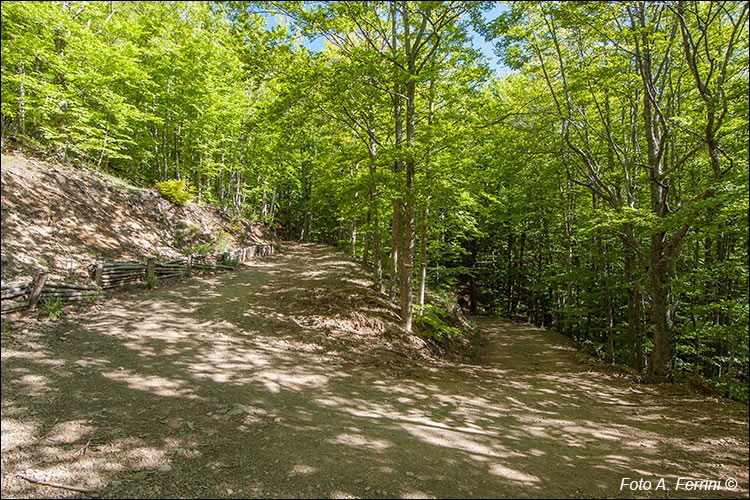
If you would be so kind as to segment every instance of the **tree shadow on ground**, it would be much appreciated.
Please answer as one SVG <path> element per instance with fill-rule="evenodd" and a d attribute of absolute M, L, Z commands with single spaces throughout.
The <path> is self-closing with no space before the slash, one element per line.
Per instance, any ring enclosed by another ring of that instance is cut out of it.
<path fill-rule="evenodd" d="M 679 492 L 682 497 L 747 497 L 747 408 L 694 395 L 670 395 L 590 371 L 570 345 L 552 333 L 491 319 L 478 319 L 489 340 L 485 358 L 477 365 L 452 365 L 407 354 L 405 336 L 398 331 L 395 309 L 374 292 L 354 264 L 322 246 L 302 245 L 289 247 L 286 254 L 237 273 L 194 277 L 167 289 L 107 301 L 103 311 L 93 311 L 49 328 L 3 328 L 2 373 L 2 492 L 4 497 L 69 497 L 83 494 L 27 483 L 15 474 L 92 489 L 95 495 L 108 498 L 165 497 L 480 497 L 644 497 L 644 491 L 619 490 L 623 478 L 665 479 L 671 491 L 650 491 L 649 496 L 673 496 L 677 478 L 740 480 L 738 490 Z M 364 303 L 373 325 L 357 334 L 346 320 Z"/>

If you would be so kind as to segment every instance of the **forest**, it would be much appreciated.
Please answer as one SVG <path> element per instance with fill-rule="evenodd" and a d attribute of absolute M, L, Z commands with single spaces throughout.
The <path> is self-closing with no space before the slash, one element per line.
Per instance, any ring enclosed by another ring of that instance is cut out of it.
<path fill-rule="evenodd" d="M 214 204 L 229 214 L 277 227 L 286 239 L 335 244 L 368 269 L 377 287 L 399 306 L 405 330 L 434 313 L 424 305 L 426 287 L 456 300 L 474 314 L 496 315 L 559 331 L 602 360 L 629 367 L 652 383 L 698 378 L 728 397 L 748 402 L 748 3 L 735 1 L 507 2 L 499 15 L 488 16 L 496 2 L 469 1 L 195 2 L 58 1 L 54 2 L 2 2 L 2 142 L 44 152 L 64 162 L 107 171 L 140 186 L 159 186 L 199 203 Z M 485 55 L 471 43 L 474 35 L 490 42 L 507 70 L 501 77 Z M 306 39 L 323 40 L 322 50 L 309 49 Z"/>

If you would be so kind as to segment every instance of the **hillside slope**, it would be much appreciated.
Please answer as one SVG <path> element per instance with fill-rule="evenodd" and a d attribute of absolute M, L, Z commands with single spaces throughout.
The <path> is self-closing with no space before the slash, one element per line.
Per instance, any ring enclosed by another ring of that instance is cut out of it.
<path fill-rule="evenodd" d="M 86 280 L 86 267 L 96 259 L 115 260 L 143 260 L 146 256 L 176 257 L 190 250 L 213 249 L 222 251 L 252 244 L 273 242 L 273 232 L 264 226 L 243 221 L 233 221 L 213 206 L 189 203 L 183 207 L 177 207 L 166 201 L 154 190 L 134 187 L 121 180 L 84 167 L 70 167 L 33 158 L 19 152 L 2 153 L 2 197 L 1 201 L 2 255 L 1 273 L 3 282 L 29 278 L 44 270 L 59 279 Z"/>

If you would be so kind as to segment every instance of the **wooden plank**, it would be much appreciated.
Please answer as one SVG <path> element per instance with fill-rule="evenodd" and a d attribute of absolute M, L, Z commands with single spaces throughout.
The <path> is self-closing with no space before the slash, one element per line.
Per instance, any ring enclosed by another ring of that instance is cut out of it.
<path fill-rule="evenodd" d="M 43 288 L 48 277 L 47 273 L 43 273 L 38 276 L 36 280 L 33 288 L 29 296 L 29 308 L 34 309 L 40 297 Z"/>
<path fill-rule="evenodd" d="M 97 262 L 95 268 L 95 270 L 94 279 L 97 286 L 101 286 L 102 282 L 103 264 L 102 262 Z"/>

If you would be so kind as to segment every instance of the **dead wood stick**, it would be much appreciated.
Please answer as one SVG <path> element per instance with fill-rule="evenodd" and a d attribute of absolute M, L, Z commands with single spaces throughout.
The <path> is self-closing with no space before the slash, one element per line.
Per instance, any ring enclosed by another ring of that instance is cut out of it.
<path fill-rule="evenodd" d="M 80 492 L 83 493 L 91 493 L 96 490 L 82 488 L 73 486 L 69 486 L 56 483 L 47 482 L 38 480 L 25 476 L 21 474 L 15 474 L 19 477 L 32 483 L 62 489 Z"/>

